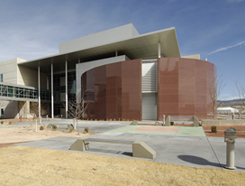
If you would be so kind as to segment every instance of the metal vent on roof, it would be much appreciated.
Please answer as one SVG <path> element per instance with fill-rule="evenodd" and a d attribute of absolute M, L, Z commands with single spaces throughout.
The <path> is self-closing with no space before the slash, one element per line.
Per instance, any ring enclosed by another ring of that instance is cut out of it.
<path fill-rule="evenodd" d="M 156 60 L 149 60 L 145 61 L 142 61 L 142 91 L 143 93 L 152 92 L 157 92 L 157 65 Z"/>

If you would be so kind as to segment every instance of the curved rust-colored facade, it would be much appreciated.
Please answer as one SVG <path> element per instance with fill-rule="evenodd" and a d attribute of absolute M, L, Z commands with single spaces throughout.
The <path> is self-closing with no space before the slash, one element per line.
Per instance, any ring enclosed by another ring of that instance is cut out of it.
<path fill-rule="evenodd" d="M 142 120 L 142 59 L 126 61 L 100 66 L 86 72 L 82 76 L 82 84 L 84 95 L 85 104 L 87 104 L 86 115 L 85 113 L 86 118 L 93 119 L 139 120 Z M 158 61 L 158 78 L 158 92 L 157 97 L 158 101 L 157 106 L 157 119 L 162 121 L 162 115 L 169 116 L 167 115 L 174 116 L 195 115 L 200 119 L 213 118 L 213 103 L 208 92 L 209 86 L 216 76 L 216 69 L 215 65 L 209 62 L 195 59 L 175 58 L 160 58 Z"/>
<path fill-rule="evenodd" d="M 141 59 L 135 60 L 119 62 L 98 67 L 95 68 L 86 72 L 82 76 L 82 83 L 83 91 L 85 92 L 85 99 L 88 105 L 86 111 L 86 117 L 90 119 L 100 119 L 133 120 L 141 120 L 142 116 L 142 104 L 141 81 Z M 87 95 L 93 95 L 91 96 L 86 96 Z"/>
<path fill-rule="evenodd" d="M 162 120 L 162 115 L 179 116 L 189 115 L 187 116 L 196 115 L 200 119 L 205 119 L 213 117 L 213 103 L 210 97 L 209 92 L 209 87 L 213 82 L 216 75 L 216 69 L 215 65 L 209 62 L 201 60 L 180 58 L 160 58 L 158 61 L 158 120 Z"/>

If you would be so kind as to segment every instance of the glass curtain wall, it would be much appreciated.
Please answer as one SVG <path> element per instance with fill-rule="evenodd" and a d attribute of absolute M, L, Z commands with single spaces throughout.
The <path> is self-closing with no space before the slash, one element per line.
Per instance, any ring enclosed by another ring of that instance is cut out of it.
<path fill-rule="evenodd" d="M 61 116 L 65 117 L 63 111 L 64 113 L 65 107 L 65 100 L 66 102 L 65 93 L 66 93 L 65 86 L 65 73 L 61 73 L 59 74 L 54 74 L 54 115 L 57 116 Z M 72 100 L 76 99 L 76 72 L 74 71 L 70 72 L 68 72 L 68 100 Z"/>

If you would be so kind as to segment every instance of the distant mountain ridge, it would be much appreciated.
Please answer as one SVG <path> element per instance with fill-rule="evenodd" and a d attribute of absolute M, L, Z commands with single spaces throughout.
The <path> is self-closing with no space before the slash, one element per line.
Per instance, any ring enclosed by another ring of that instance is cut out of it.
<path fill-rule="evenodd" d="M 241 100 L 239 99 L 234 99 L 232 100 L 217 100 L 219 107 L 234 107 L 242 105 Z M 242 102 L 245 103 L 245 100 Z"/>

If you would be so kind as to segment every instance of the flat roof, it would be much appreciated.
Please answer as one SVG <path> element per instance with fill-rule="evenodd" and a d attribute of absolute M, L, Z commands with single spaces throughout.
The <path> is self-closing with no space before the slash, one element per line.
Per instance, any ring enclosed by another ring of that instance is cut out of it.
<path fill-rule="evenodd" d="M 68 61 L 68 66 L 77 64 L 77 59 L 81 59 L 81 63 L 86 62 L 91 60 L 107 58 L 108 57 L 115 56 L 115 51 L 117 51 L 119 55 L 125 55 L 132 59 L 147 59 L 158 58 L 158 43 L 161 42 L 161 54 L 165 57 L 181 57 L 177 40 L 176 32 L 174 27 L 144 34 L 127 39 L 94 47 L 72 52 L 50 56 L 34 60 L 23 62 L 18 63 L 18 65 L 37 70 L 39 64 L 42 72 L 50 73 L 50 64 L 58 64 L 59 68 L 54 68 L 54 71 L 65 71 L 65 61 Z"/>

